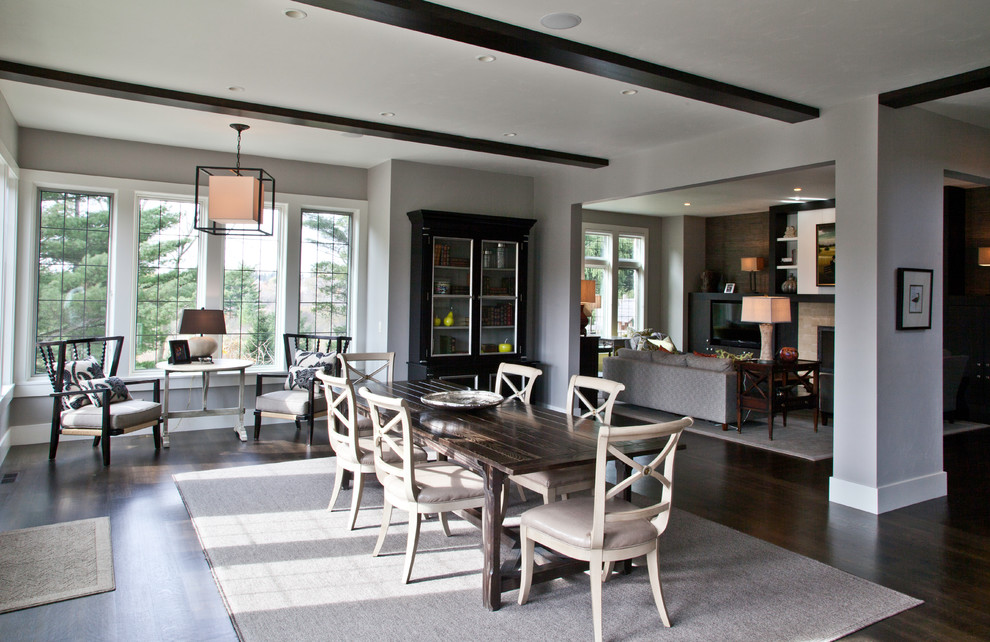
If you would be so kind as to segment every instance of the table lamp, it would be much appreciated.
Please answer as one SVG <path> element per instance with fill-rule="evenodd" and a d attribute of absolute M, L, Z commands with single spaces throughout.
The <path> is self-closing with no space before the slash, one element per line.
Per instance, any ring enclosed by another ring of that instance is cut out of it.
<path fill-rule="evenodd" d="M 223 310 L 210 310 L 204 309 L 184 309 L 181 318 L 179 329 L 179 334 L 200 334 L 188 339 L 190 358 L 207 361 L 211 360 L 219 345 L 216 339 L 211 336 L 202 335 L 211 335 L 226 334 L 225 320 Z"/>
<path fill-rule="evenodd" d="M 590 321 L 590 311 L 598 308 L 596 293 L 596 282 L 593 280 L 581 280 L 580 312 L 581 316 L 581 335 L 587 335 L 587 327 Z"/>
<path fill-rule="evenodd" d="M 760 323 L 761 351 L 759 361 L 764 362 L 773 362 L 773 324 L 791 322 L 790 301 L 789 297 L 754 296 L 742 298 L 742 309 L 740 321 Z"/>
<path fill-rule="evenodd" d="M 978 265 L 982 266 L 986 266 L 990 267 L 990 247 L 978 247 Z"/>
<path fill-rule="evenodd" d="M 755 273 L 763 270 L 766 266 L 765 259 L 762 257 L 743 257 L 741 260 L 741 271 L 748 272 L 750 273 L 750 292 L 755 293 L 757 292 L 756 285 Z"/>

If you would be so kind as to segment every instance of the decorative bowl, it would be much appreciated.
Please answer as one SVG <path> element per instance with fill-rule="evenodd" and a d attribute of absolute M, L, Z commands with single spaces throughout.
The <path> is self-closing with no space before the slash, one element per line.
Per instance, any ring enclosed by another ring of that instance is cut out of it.
<path fill-rule="evenodd" d="M 780 361 L 789 363 L 798 360 L 798 352 L 796 348 L 790 347 L 782 347 L 779 352 L 779 357 Z"/>
<path fill-rule="evenodd" d="M 421 402 L 428 406 L 448 410 L 459 410 L 463 411 L 478 410 L 492 407 L 501 403 L 505 399 L 500 395 L 489 391 L 467 390 L 458 390 L 433 393 L 421 396 Z"/>

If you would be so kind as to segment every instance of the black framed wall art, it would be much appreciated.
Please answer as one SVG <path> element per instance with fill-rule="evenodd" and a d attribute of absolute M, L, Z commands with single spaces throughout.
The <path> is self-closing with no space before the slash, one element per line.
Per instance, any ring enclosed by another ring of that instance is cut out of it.
<path fill-rule="evenodd" d="M 931 328 L 932 306 L 933 269 L 898 268 L 896 272 L 897 286 L 896 330 L 925 330 Z"/>

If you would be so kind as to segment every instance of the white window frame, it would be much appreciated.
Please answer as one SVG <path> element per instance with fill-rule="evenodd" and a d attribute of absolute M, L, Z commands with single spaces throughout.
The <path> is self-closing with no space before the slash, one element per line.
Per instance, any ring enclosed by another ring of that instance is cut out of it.
<path fill-rule="evenodd" d="M 592 223 L 587 222 L 582 224 L 582 235 L 581 240 L 582 256 L 581 275 L 583 279 L 585 267 L 595 267 L 604 268 L 605 274 L 602 284 L 602 299 L 600 312 L 603 316 L 602 325 L 610 336 L 617 336 L 618 296 L 618 269 L 636 269 L 638 273 L 638 290 L 640 294 L 637 316 L 645 325 L 645 312 L 648 307 L 648 262 L 649 230 L 645 228 Z M 609 236 L 608 256 L 602 259 L 583 256 L 585 239 L 589 233 Z M 642 260 L 619 259 L 619 237 L 636 237 L 642 239 Z"/>
<path fill-rule="evenodd" d="M 302 268 L 301 259 L 302 237 L 302 229 L 301 220 L 303 215 L 309 213 L 321 213 L 348 216 L 350 220 L 349 227 L 348 252 L 348 262 L 347 317 L 345 335 L 352 336 L 356 315 L 354 310 L 355 304 L 354 300 L 356 275 L 355 266 L 355 259 L 356 231 L 358 220 L 357 212 L 344 208 L 310 207 L 303 206 L 300 210 L 300 222 L 299 239 L 300 261 L 298 273 L 301 281 Z M 300 314 L 301 302 L 301 292 L 297 298 L 296 314 Z M 298 315 L 295 326 L 298 333 Z"/>

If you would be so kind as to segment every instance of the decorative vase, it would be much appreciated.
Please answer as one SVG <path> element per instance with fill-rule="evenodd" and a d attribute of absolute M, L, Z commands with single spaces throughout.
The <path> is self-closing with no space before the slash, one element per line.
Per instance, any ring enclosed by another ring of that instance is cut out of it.
<path fill-rule="evenodd" d="M 778 357 L 780 361 L 788 363 L 796 361 L 798 358 L 798 352 L 796 348 L 790 347 L 782 347 L 778 353 Z"/>
<path fill-rule="evenodd" d="M 702 272 L 701 277 L 701 292 L 714 292 L 718 291 L 718 286 L 720 279 L 720 273 L 716 271 L 708 270 Z"/>
<path fill-rule="evenodd" d="M 789 274 L 784 282 L 782 283 L 780 288 L 782 293 L 796 293 L 797 289 L 797 282 L 795 277 L 793 274 Z"/>

